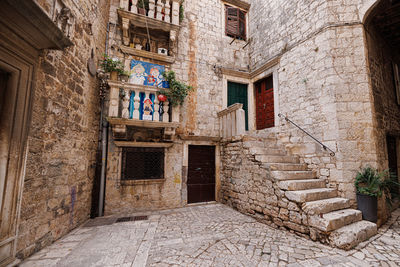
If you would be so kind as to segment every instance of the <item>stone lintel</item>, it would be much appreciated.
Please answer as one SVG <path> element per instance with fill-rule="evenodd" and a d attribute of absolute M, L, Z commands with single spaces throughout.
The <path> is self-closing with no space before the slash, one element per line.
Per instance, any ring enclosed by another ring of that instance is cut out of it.
<path fill-rule="evenodd" d="M 168 148 L 173 146 L 175 144 L 171 142 L 143 142 L 125 141 L 115 141 L 116 146 L 121 147 L 148 147 L 152 148 L 155 147 L 159 147 Z"/>
<path fill-rule="evenodd" d="M 175 128 L 179 127 L 179 123 L 173 122 L 159 122 L 155 121 L 137 120 L 133 119 L 113 118 L 108 118 L 109 123 L 112 125 L 120 125 L 131 126 L 147 128 Z"/>
<path fill-rule="evenodd" d="M 248 11 L 250 8 L 251 4 L 246 1 L 240 0 L 223 0 L 221 1 L 227 4 L 235 6 L 245 10 L 246 11 Z"/>

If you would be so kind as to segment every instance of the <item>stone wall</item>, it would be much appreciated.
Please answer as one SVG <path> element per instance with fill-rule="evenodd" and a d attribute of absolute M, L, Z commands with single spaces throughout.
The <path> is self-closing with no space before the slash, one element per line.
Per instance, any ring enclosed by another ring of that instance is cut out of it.
<path fill-rule="evenodd" d="M 75 18 L 72 41 L 74 45 L 62 51 L 44 51 L 37 74 L 36 86 L 34 98 L 32 122 L 28 140 L 29 144 L 20 220 L 18 247 L 18 258 L 24 258 L 59 238 L 88 219 L 90 214 L 91 195 L 95 165 L 95 155 L 97 146 L 99 111 L 99 98 L 97 82 L 96 78 L 89 75 L 87 68 L 87 63 L 93 49 L 95 60 L 103 54 L 106 34 L 106 25 L 108 18 L 108 1 L 92 1 L 64 1 L 66 6 L 70 7 Z M 52 1 L 37 1 L 40 6 L 52 17 Z"/>
<path fill-rule="evenodd" d="M 121 152 L 122 148 L 115 146 L 110 139 L 109 153 L 108 156 L 109 162 L 107 169 L 105 208 L 104 215 L 117 214 L 128 214 L 137 211 L 144 211 L 180 207 L 182 206 L 181 195 L 182 151 L 182 144 L 176 144 L 170 148 L 165 148 L 164 181 L 155 182 L 150 180 L 146 181 L 121 181 Z"/>
<path fill-rule="evenodd" d="M 310 237 L 314 240 L 319 240 L 323 242 L 327 242 L 327 234 L 313 227 L 309 226 L 309 221 L 316 217 L 309 215 L 302 210 L 301 204 L 288 200 L 285 195 L 285 191 L 281 190 L 272 176 L 269 165 L 258 161 L 251 149 L 263 147 L 263 138 L 257 140 L 253 137 L 246 137 L 226 142 L 222 145 L 221 154 L 221 202 L 255 218 L 260 221 L 276 228 L 285 228 L 299 235 Z"/>
<path fill-rule="evenodd" d="M 278 55 L 280 60 L 277 70 L 278 74 L 278 88 L 274 88 L 278 98 L 279 111 L 287 116 L 330 148 L 336 152 L 335 157 L 330 157 L 328 152 L 323 151 L 320 146 L 293 126 L 281 120 L 276 128 L 261 131 L 265 133 L 273 132 L 281 136 L 281 140 L 293 153 L 302 155 L 311 168 L 319 169 L 319 176 L 329 177 L 330 185 L 338 189 L 341 196 L 355 200 L 355 194 L 353 182 L 355 174 L 362 166 L 368 165 L 377 166 L 377 137 L 374 130 L 376 126 L 373 116 L 372 91 L 369 82 L 363 27 L 358 14 L 361 4 L 350 1 L 298 1 L 294 2 L 274 1 L 252 1 L 250 29 L 253 29 L 252 42 L 250 47 L 251 69 L 256 69 Z"/>
<path fill-rule="evenodd" d="M 175 71 L 178 79 L 194 87 L 181 109 L 180 119 L 181 124 L 176 133 L 180 135 L 189 135 L 215 137 L 219 136 L 219 121 L 216 113 L 223 109 L 223 91 L 223 82 L 220 68 L 224 67 L 232 69 L 248 71 L 249 60 L 248 53 L 248 47 L 243 48 L 247 41 L 239 40 L 232 42 L 232 38 L 225 36 L 225 18 L 224 3 L 220 0 L 184 1 L 184 16 L 178 37 L 177 52 L 175 63 L 169 64 L 143 58 L 136 58 L 144 61 L 167 65 L 166 68 Z M 185 191 L 184 175 L 181 176 L 182 165 L 184 158 L 181 142 L 177 140 L 175 144 L 166 155 L 167 164 L 173 164 L 174 169 L 166 168 L 165 173 L 166 181 L 161 185 L 141 185 L 129 186 L 121 185 L 118 176 L 117 166 L 120 152 L 111 145 L 108 160 L 109 169 L 107 174 L 105 210 L 107 214 L 138 210 L 176 207 L 184 205 L 186 200 Z M 110 55 L 131 60 L 131 56 L 121 54 L 117 47 L 121 44 L 121 28 L 112 26 L 110 33 Z M 119 0 L 111 0 L 110 23 L 119 24 L 117 10 L 119 6 Z M 174 182 L 178 176 L 179 185 Z"/>

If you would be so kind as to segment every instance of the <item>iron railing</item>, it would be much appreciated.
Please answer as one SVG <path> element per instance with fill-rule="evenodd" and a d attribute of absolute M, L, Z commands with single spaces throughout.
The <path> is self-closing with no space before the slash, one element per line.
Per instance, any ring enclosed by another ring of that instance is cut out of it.
<path fill-rule="evenodd" d="M 281 118 L 283 118 L 287 121 L 285 122 L 289 122 L 299 129 L 303 132 L 310 137 L 319 144 L 320 144 L 325 151 L 329 150 L 330 152 L 330 156 L 335 156 L 335 152 L 324 144 L 318 140 L 305 130 L 298 125 L 292 121 L 287 117 L 284 115 L 280 113 L 277 115 Z"/>

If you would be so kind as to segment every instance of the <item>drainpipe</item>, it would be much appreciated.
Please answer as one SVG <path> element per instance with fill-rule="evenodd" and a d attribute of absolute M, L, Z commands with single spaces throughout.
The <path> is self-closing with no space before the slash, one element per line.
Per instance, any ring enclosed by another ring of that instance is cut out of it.
<path fill-rule="evenodd" d="M 102 125 L 102 138 L 101 142 L 102 146 L 101 159 L 102 157 L 101 164 L 101 172 L 100 181 L 99 200 L 99 204 L 98 209 L 99 213 L 99 217 L 103 216 L 104 203 L 105 183 L 106 170 L 107 162 L 107 157 L 108 137 L 108 122 L 103 120 Z"/>
<path fill-rule="evenodd" d="M 99 193 L 98 212 L 98 216 L 101 217 L 103 216 L 104 203 L 105 189 L 105 182 L 107 162 L 108 133 L 108 122 L 104 120 L 104 107 L 105 95 L 107 87 L 108 87 L 105 74 L 102 70 L 98 70 L 98 76 L 100 79 L 100 87 L 101 109 L 100 119 L 101 131 L 101 141 L 100 139 L 101 147 L 101 165 L 100 184 Z M 108 55 L 109 38 L 110 26 L 110 22 L 108 22 L 107 25 L 106 37 L 105 48 L 105 54 Z"/>

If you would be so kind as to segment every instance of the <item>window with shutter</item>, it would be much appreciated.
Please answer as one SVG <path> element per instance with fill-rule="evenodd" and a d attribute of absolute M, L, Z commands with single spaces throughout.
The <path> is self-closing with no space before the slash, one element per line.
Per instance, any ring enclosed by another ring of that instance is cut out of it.
<path fill-rule="evenodd" d="M 238 8 L 233 7 L 229 6 L 226 6 L 226 35 L 230 36 L 231 37 L 243 40 L 247 39 L 246 38 L 246 12 L 243 11 Z"/>

